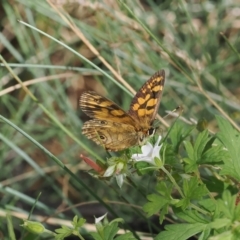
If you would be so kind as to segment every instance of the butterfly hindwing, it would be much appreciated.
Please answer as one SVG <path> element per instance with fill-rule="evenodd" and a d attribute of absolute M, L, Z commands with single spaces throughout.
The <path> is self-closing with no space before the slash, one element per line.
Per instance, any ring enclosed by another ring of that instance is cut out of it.
<path fill-rule="evenodd" d="M 111 151 L 118 151 L 137 144 L 138 140 L 135 130 L 133 126 L 127 124 L 109 121 L 96 119 L 93 119 L 88 121 L 84 123 L 82 130 L 82 133 L 89 139 L 90 139 L 99 145 L 102 145 L 106 150 Z"/>

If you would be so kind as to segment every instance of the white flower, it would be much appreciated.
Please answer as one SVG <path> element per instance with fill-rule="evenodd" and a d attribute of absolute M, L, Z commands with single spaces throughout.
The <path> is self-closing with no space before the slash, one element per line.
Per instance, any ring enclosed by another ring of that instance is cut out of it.
<path fill-rule="evenodd" d="M 99 223 L 106 217 L 107 213 L 104 214 L 104 215 L 97 218 L 95 216 L 95 224 L 98 224 Z"/>
<path fill-rule="evenodd" d="M 153 165 L 157 166 L 156 161 L 155 163 L 155 158 L 161 159 L 160 158 L 160 150 L 162 146 L 162 143 L 159 147 L 159 144 L 161 140 L 162 137 L 160 135 L 157 141 L 154 146 L 151 143 L 147 142 L 147 144 L 142 146 L 141 148 L 142 152 L 141 154 L 134 154 L 132 155 L 132 159 L 137 162 L 139 161 L 143 161 Z"/>
<path fill-rule="evenodd" d="M 118 162 L 113 165 L 110 165 L 106 170 L 103 176 L 106 177 L 114 176 L 116 179 L 117 183 L 120 189 L 122 187 L 125 176 L 126 178 L 125 168 L 125 164 L 122 162 Z"/>
<path fill-rule="evenodd" d="M 103 176 L 104 177 L 109 177 L 113 175 L 115 171 L 115 165 L 112 165 L 108 167 L 105 172 Z"/>
<path fill-rule="evenodd" d="M 122 187 L 124 179 L 126 176 L 126 174 L 122 173 L 124 174 L 120 174 L 116 175 L 116 180 L 119 187 L 120 189 Z"/>

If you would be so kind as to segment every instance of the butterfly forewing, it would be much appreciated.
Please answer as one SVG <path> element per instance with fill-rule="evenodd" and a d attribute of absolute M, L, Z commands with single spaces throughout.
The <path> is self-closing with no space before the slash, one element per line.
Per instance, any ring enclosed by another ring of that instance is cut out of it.
<path fill-rule="evenodd" d="M 162 70 L 155 73 L 141 88 L 137 93 L 133 99 L 131 103 L 130 108 L 128 113 L 135 119 L 140 123 L 145 126 L 151 126 L 156 116 L 156 114 L 158 110 L 161 99 L 163 89 L 165 80 L 165 74 L 164 70 Z"/>
<path fill-rule="evenodd" d="M 104 97 L 103 97 L 92 91 L 88 91 L 88 92 L 83 93 L 80 98 L 79 103 L 81 108 L 89 117 L 97 119 L 108 120 L 121 123 L 129 124 L 134 126 L 134 120 L 131 116 L 112 101 Z"/>

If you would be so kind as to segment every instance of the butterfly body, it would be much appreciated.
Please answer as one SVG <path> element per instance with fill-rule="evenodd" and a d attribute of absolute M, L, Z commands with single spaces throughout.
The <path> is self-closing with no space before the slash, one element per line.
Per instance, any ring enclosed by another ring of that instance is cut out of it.
<path fill-rule="evenodd" d="M 84 123 L 82 130 L 82 132 L 86 137 L 103 146 L 107 151 L 119 151 L 135 145 L 142 145 L 150 135 L 154 134 L 154 129 L 152 126 L 154 120 L 160 103 L 161 97 L 165 79 L 165 74 L 163 70 L 156 73 L 142 86 L 133 99 L 128 112 L 125 111 L 116 104 L 110 100 L 97 94 L 97 93 L 91 91 L 83 93 L 80 98 L 80 108 L 92 119 Z"/>

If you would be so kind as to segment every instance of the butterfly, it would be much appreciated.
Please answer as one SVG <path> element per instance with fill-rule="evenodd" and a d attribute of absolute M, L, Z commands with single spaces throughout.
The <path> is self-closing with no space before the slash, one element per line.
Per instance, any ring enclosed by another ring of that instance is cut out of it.
<path fill-rule="evenodd" d="M 82 134 L 96 143 L 103 146 L 108 151 L 119 151 L 137 145 L 143 145 L 147 138 L 153 135 L 156 129 L 152 126 L 159 107 L 163 90 L 165 79 L 165 72 L 162 70 L 157 72 L 141 87 L 132 100 L 129 111 L 125 111 L 112 101 L 92 91 L 84 92 L 81 96 L 79 101 L 80 107 L 84 113 L 85 113 L 92 119 L 84 123 L 82 130 Z"/>

